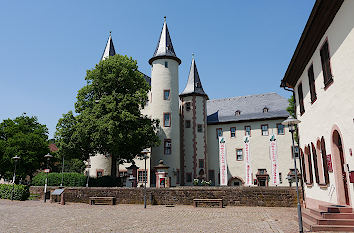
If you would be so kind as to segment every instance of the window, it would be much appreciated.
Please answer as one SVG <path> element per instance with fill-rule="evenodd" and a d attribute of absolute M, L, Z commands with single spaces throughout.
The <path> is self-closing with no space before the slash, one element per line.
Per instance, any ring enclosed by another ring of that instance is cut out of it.
<path fill-rule="evenodd" d="M 164 127 L 170 127 L 171 125 L 171 113 L 164 113 L 164 119 L 163 117 L 164 121 L 164 125 L 163 123 Z"/>
<path fill-rule="evenodd" d="M 189 102 L 187 102 L 185 103 L 186 111 L 190 111 L 191 109 L 191 103 Z"/>
<path fill-rule="evenodd" d="M 218 138 L 222 136 L 222 128 L 217 128 L 216 130 L 216 134 L 217 138 Z"/>
<path fill-rule="evenodd" d="M 167 67 L 168 69 L 168 62 L 166 60 L 164 64 L 166 69 Z"/>
<path fill-rule="evenodd" d="M 235 116 L 239 116 L 241 113 L 241 112 L 242 111 L 238 110 L 236 111 L 235 112 Z"/>
<path fill-rule="evenodd" d="M 198 132 L 203 132 L 203 125 L 201 124 L 199 124 L 197 125 L 198 129 L 197 127 Z"/>
<path fill-rule="evenodd" d="M 270 110 L 266 107 L 264 108 L 263 109 L 263 113 L 266 113 Z"/>
<path fill-rule="evenodd" d="M 236 135 L 236 128 L 235 127 L 231 127 L 230 130 L 230 137 L 235 137 Z"/>
<path fill-rule="evenodd" d="M 278 123 L 277 126 L 277 134 L 280 135 L 284 135 L 285 133 L 284 129 L 284 125 L 283 125 L 280 123 Z"/>
<path fill-rule="evenodd" d="M 165 139 L 164 142 L 164 154 L 166 155 L 170 155 L 171 153 L 171 139 Z"/>
<path fill-rule="evenodd" d="M 122 171 L 124 172 L 119 172 L 119 177 L 127 177 L 128 175 L 126 171 Z"/>
<path fill-rule="evenodd" d="M 282 184 L 282 173 L 279 173 L 279 183 Z"/>
<path fill-rule="evenodd" d="M 191 128 L 191 121 L 190 120 L 186 120 L 185 122 L 186 128 Z"/>
<path fill-rule="evenodd" d="M 268 129 L 268 125 L 261 125 L 261 130 L 262 136 L 268 136 L 269 134 Z"/>
<path fill-rule="evenodd" d="M 166 100 L 170 100 L 170 90 L 164 90 L 163 95 L 163 99 Z"/>
<path fill-rule="evenodd" d="M 192 183 L 192 173 L 186 173 L 186 182 L 190 183 L 191 181 Z"/>
<path fill-rule="evenodd" d="M 199 159 L 199 168 L 204 168 L 204 159 Z"/>
<path fill-rule="evenodd" d="M 298 87 L 298 96 L 300 107 L 300 114 L 302 115 L 305 111 L 303 98 L 303 94 L 302 83 L 300 83 Z"/>
<path fill-rule="evenodd" d="M 322 157 L 323 169 L 325 181 L 326 184 L 329 184 L 329 177 L 328 168 L 327 159 L 325 143 L 324 137 L 322 137 L 321 140 L 321 153 Z"/>
<path fill-rule="evenodd" d="M 138 182 L 143 182 L 147 181 L 147 171 L 143 170 L 144 171 L 138 171 Z"/>
<path fill-rule="evenodd" d="M 307 176 L 306 184 L 310 185 L 313 184 L 313 179 L 312 162 L 310 148 L 309 144 L 306 148 L 305 146 L 305 166 L 307 174 L 306 176 Z"/>
<path fill-rule="evenodd" d="M 214 170 L 209 170 L 208 173 L 208 177 L 209 179 L 212 183 L 212 185 L 215 185 L 215 174 Z"/>
<path fill-rule="evenodd" d="M 315 102 L 317 98 L 315 87 L 314 73 L 313 66 L 312 64 L 308 70 L 308 75 L 310 91 L 311 99 L 311 103 Z"/>
<path fill-rule="evenodd" d="M 245 136 L 251 136 L 251 126 L 245 126 Z"/>
<path fill-rule="evenodd" d="M 98 177 L 102 177 L 103 175 L 104 170 L 100 170 L 102 169 L 96 171 L 96 176 Z"/>
<path fill-rule="evenodd" d="M 243 149 L 236 149 L 236 160 L 238 161 L 242 161 L 243 159 Z"/>
<path fill-rule="evenodd" d="M 311 143 L 312 153 L 312 157 L 314 166 L 315 174 L 315 180 L 318 185 L 320 183 L 319 176 L 318 164 L 317 153 L 315 147 L 313 143 Z"/>
<path fill-rule="evenodd" d="M 331 70 L 330 61 L 329 48 L 328 41 L 325 41 L 320 51 L 321 60 L 323 73 L 325 89 L 327 86 L 333 82 L 332 76 L 333 77 Z"/>

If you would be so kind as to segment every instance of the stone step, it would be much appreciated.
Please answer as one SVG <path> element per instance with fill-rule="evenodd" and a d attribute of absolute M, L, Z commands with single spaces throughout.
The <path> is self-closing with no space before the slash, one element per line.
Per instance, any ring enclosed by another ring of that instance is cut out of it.
<path fill-rule="evenodd" d="M 319 209 L 325 212 L 332 213 L 352 213 L 352 208 L 350 206 L 336 205 L 319 205 Z"/>
<path fill-rule="evenodd" d="M 317 221 L 318 225 L 335 225 L 339 226 L 337 225 L 348 226 L 354 226 L 354 219 L 318 219 Z"/>
<path fill-rule="evenodd" d="M 339 232 L 354 232 L 354 225 L 352 226 L 333 225 L 332 225 L 312 225 L 310 229 L 310 230 L 315 232 L 318 231 L 322 231 Z"/>
<path fill-rule="evenodd" d="M 322 215 L 324 219 L 354 219 L 354 213 L 323 213 Z"/>

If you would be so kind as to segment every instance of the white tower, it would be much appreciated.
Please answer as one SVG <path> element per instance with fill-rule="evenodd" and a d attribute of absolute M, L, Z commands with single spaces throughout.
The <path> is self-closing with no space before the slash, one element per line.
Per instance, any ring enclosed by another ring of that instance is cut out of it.
<path fill-rule="evenodd" d="M 180 184 L 179 176 L 180 170 L 180 128 L 179 105 L 179 89 L 178 70 L 181 60 L 176 56 L 169 33 L 165 18 L 159 41 L 153 56 L 149 61 L 149 63 L 152 67 L 151 80 L 151 114 L 152 118 L 160 120 L 160 126 L 158 132 L 161 142 L 160 146 L 151 149 L 151 166 L 153 167 L 159 164 L 159 160 L 162 159 L 169 168 L 168 172 L 172 186 Z"/>
<path fill-rule="evenodd" d="M 181 132 L 182 136 L 181 157 L 181 178 L 182 184 L 188 185 L 192 185 L 193 179 L 203 179 L 207 181 L 208 177 L 207 137 L 207 117 L 206 104 L 208 97 L 204 91 L 200 79 L 194 57 L 193 57 L 187 84 L 184 90 L 180 95 L 181 105 L 182 105 L 181 112 Z"/>
<path fill-rule="evenodd" d="M 111 175 L 112 163 L 112 157 L 109 155 L 97 154 L 93 156 L 90 156 L 90 160 L 89 163 L 91 167 L 88 169 L 90 177 L 104 176 L 108 176 Z M 110 56 L 114 56 L 116 54 L 113 43 L 110 31 L 109 37 L 102 55 L 101 60 L 105 60 L 106 59 Z"/>

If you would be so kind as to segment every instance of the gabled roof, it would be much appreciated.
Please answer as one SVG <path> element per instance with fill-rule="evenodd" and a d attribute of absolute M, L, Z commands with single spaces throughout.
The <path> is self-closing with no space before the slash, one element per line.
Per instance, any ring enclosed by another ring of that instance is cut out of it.
<path fill-rule="evenodd" d="M 160 36 L 159 41 L 155 50 L 154 54 L 152 58 L 150 58 L 149 63 L 151 65 L 153 61 L 162 58 L 169 58 L 175 60 L 180 64 L 181 64 L 181 60 L 176 56 L 170 36 L 166 21 L 166 17 L 164 17 L 164 22 Z"/>
<path fill-rule="evenodd" d="M 287 99 L 275 93 L 268 93 L 262 94 L 220 99 L 210 100 L 207 101 L 207 124 L 213 124 L 229 122 L 247 121 L 256 120 L 268 119 L 275 118 L 287 118 L 289 114 L 286 109 L 289 105 Z M 268 109 L 268 112 L 263 112 L 265 105 Z M 239 115 L 234 114 L 236 111 L 240 111 Z"/>
<path fill-rule="evenodd" d="M 281 82 L 281 87 L 285 87 L 294 88 L 298 80 L 302 74 L 307 65 L 316 49 L 320 41 L 329 27 L 340 8 L 344 1 L 345 0 L 317 0 L 313 8 L 300 39 L 297 46 L 290 63 L 284 76 Z"/>
<path fill-rule="evenodd" d="M 207 95 L 204 91 L 202 85 L 198 72 L 194 57 L 193 56 L 192 61 L 190 71 L 188 79 L 186 86 L 184 90 L 180 95 L 180 96 L 193 95 L 202 95 L 207 97 Z"/>
<path fill-rule="evenodd" d="M 114 56 L 116 54 L 113 43 L 111 35 L 111 32 L 110 32 L 108 40 L 104 51 L 102 55 L 101 60 L 104 60 L 110 56 Z"/>

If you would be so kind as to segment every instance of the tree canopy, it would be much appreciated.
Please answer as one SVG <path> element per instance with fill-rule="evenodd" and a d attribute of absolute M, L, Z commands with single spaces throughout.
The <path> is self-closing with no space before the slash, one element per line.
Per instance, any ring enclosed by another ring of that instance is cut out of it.
<path fill-rule="evenodd" d="M 87 159 L 91 155 L 98 153 L 111 155 L 114 168 L 112 166 L 112 175 L 115 175 L 115 169 L 117 156 L 125 160 L 131 160 L 144 149 L 160 144 L 156 131 L 159 121 L 151 119 L 141 113 L 141 109 L 146 105 L 150 88 L 143 76 L 138 70 L 137 62 L 131 58 L 117 54 L 102 61 L 92 70 L 88 70 L 85 79 L 87 83 L 83 88 L 78 91 L 77 100 L 75 104 L 75 110 L 76 114 L 69 112 L 60 119 L 57 125 L 56 138 L 59 149 L 59 153 L 65 153 L 77 158 Z"/>
<path fill-rule="evenodd" d="M 17 177 L 25 178 L 28 174 L 32 178 L 33 173 L 39 169 L 40 169 L 44 161 L 44 155 L 49 152 L 48 143 L 48 130 L 46 126 L 39 123 L 37 117 L 31 117 L 24 115 L 11 119 L 7 119 L 0 123 L 0 175 L 10 179 L 12 176 L 15 161 L 11 158 L 18 155 L 20 158 L 16 173 Z"/>

